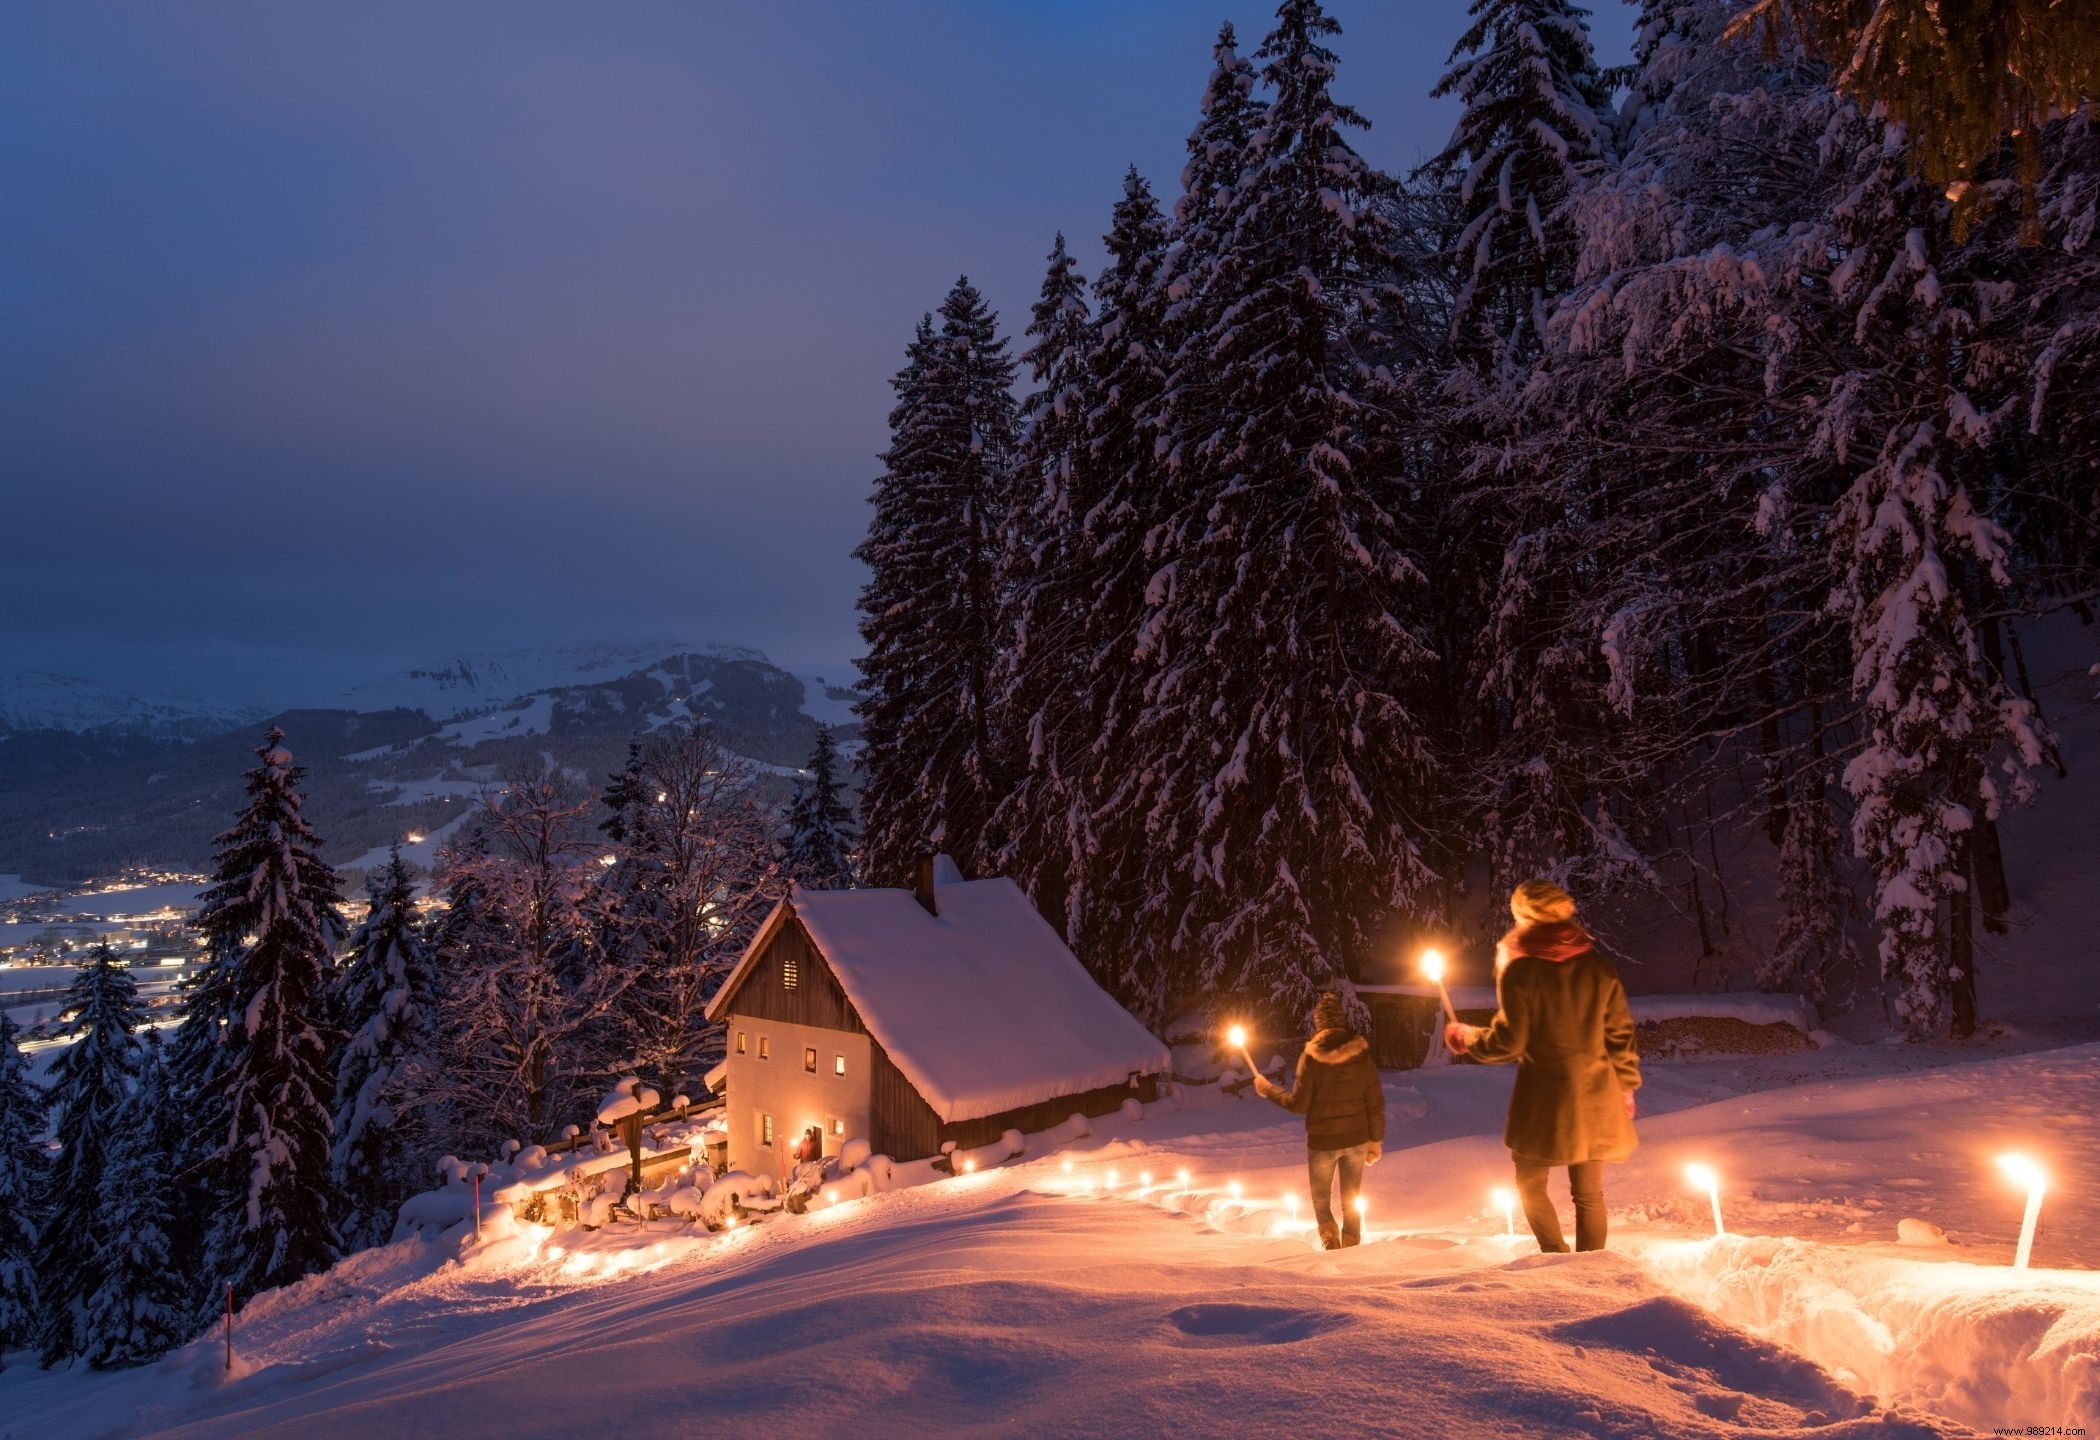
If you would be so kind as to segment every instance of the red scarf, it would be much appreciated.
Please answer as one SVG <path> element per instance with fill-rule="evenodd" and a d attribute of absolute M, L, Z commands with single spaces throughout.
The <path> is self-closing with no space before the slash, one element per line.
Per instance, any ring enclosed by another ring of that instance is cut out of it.
<path fill-rule="evenodd" d="M 1519 956 L 1527 956 L 1555 963 L 1563 963 L 1593 949 L 1593 939 L 1579 922 L 1569 921 L 1511 928 L 1497 946 L 1497 974 L 1513 959 Z"/>

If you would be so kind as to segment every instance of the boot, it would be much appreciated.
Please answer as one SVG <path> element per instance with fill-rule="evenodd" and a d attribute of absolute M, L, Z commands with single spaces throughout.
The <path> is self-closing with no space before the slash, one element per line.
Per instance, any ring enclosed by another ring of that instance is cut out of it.
<path fill-rule="evenodd" d="M 1332 1224 L 1323 1223 L 1319 1227 L 1319 1236 L 1323 1249 L 1330 1250 L 1341 1248 L 1343 1242 L 1341 1236 Z"/>
<path fill-rule="evenodd" d="M 1346 1229 L 1342 1232 L 1341 1241 L 1341 1246 L 1345 1248 L 1357 1246 L 1361 1244 L 1361 1235 L 1359 1231 L 1352 1229 Z"/>

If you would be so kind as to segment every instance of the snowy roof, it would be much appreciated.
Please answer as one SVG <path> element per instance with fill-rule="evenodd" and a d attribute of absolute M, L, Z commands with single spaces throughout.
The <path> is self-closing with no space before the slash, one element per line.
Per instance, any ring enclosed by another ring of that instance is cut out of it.
<path fill-rule="evenodd" d="M 870 1033 L 942 1121 L 972 1120 L 1168 1069 L 1166 1047 L 1099 986 L 1013 881 L 999 878 L 941 883 L 937 889 L 939 915 L 928 914 L 909 889 L 796 890 L 778 906 L 708 1010 L 717 1019 L 787 913 L 800 920 Z"/>

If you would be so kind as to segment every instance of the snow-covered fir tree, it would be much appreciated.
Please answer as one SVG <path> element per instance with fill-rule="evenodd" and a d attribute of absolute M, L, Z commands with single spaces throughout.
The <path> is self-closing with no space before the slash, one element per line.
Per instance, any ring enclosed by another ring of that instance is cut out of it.
<path fill-rule="evenodd" d="M 1595 63 L 1582 8 L 1562 0 L 1472 0 L 1471 23 L 1452 51 L 1452 67 L 1431 93 L 1457 96 L 1463 108 L 1450 142 L 1426 167 L 1456 189 L 1462 226 L 1449 246 L 1463 279 L 1457 298 L 1454 333 L 1462 353 L 1513 360 L 1534 353 L 1547 307 L 1569 280 L 1575 243 L 1562 207 L 1583 176 L 1609 154 L 1610 131 L 1604 110 L 1609 91 Z"/>
<path fill-rule="evenodd" d="M 100 1247 L 95 1268 L 96 1284 L 83 1303 L 84 1357 L 94 1368 L 117 1368 L 149 1362 L 182 1341 L 191 1330 L 186 1300 L 171 1244 L 171 1205 L 166 1166 L 180 1122 L 178 1104 L 167 1091 L 165 1062 L 154 1031 L 145 1030 L 130 1097 L 116 1115 L 103 1179 Z"/>
<path fill-rule="evenodd" d="M 997 866 L 1029 891 L 1046 915 L 1062 916 L 1071 877 L 1071 831 L 1085 806 L 1081 790 L 1085 751 L 1094 737 L 1076 734 L 1070 722 L 1084 667 L 1092 566 L 1081 529 L 1100 488 L 1086 449 L 1092 332 L 1085 282 L 1059 233 L 1025 334 L 1031 342 L 1022 357 L 1034 386 L 1021 408 L 1022 428 L 1012 472 L 999 589 L 1002 607 L 994 721 L 1015 750 L 1010 787 L 1000 801 L 995 828 L 1004 841 Z"/>
<path fill-rule="evenodd" d="M 47 1158 L 43 1140 L 49 1099 L 30 1075 L 19 1042 L 20 1029 L 6 1013 L 0 1011 L 0 1354 L 29 1346 L 37 1341 L 37 1322 L 44 1310 L 37 1289 L 37 1264 L 42 1249 L 44 1203 L 49 1193 L 44 1180 Z"/>
<path fill-rule="evenodd" d="M 439 978 L 424 945 L 416 912 L 415 883 L 396 846 L 385 867 L 367 880 L 369 907 L 331 984 L 326 1008 L 343 1042 L 334 1066 L 332 1165 L 341 1239 L 349 1250 L 386 1242 L 399 1204 L 427 1182 L 422 1108 L 443 1090 L 433 1057 Z"/>
<path fill-rule="evenodd" d="M 107 944 L 96 945 L 70 985 L 63 1015 L 69 1043 L 51 1068 L 49 1085 L 57 1116 L 54 1129 L 59 1151 L 46 1171 L 42 1207 L 46 1237 L 38 1260 L 37 1287 L 41 1306 L 38 1344 L 45 1367 L 89 1353 L 97 1338 L 90 1326 L 90 1298 L 102 1291 L 109 1272 L 111 1225 L 119 1206 L 109 1187 L 112 1158 L 128 1120 L 142 1053 L 135 1033 L 142 1019 L 135 981 Z"/>
<path fill-rule="evenodd" d="M 342 928 L 336 875 L 320 858 L 321 840 L 303 815 L 303 776 L 277 727 L 271 727 L 246 778 L 248 802 L 234 826 L 218 837 L 214 874 L 195 925 L 205 940 L 203 962 L 186 985 L 185 1017 L 170 1055 L 173 1088 L 193 1107 L 201 1152 L 195 1159 L 204 1248 L 197 1276 L 211 1288 L 230 1281 L 240 1299 L 327 1267 L 340 1251 L 333 1216 L 330 1146 L 333 1081 L 328 1069 L 331 1039 L 321 1012 Z"/>
<path fill-rule="evenodd" d="M 997 847 L 988 825 L 1002 787 L 998 743 L 993 731 L 992 684 L 998 641 L 997 577 L 1016 427 L 1012 361 L 982 295 L 964 277 L 942 303 L 938 332 L 923 323 L 895 383 L 898 396 L 868 537 L 856 552 L 872 572 L 860 598 L 865 699 L 861 703 L 864 836 L 860 872 L 873 883 L 896 883 L 930 845 L 947 851 L 972 870 L 985 870 Z"/>
<path fill-rule="evenodd" d="M 820 724 L 815 742 L 788 809 L 784 855 L 785 875 L 797 884 L 814 889 L 844 889 L 855 884 L 853 857 L 856 840 L 852 809 L 846 798 L 835 734 L 830 726 Z"/>
<path fill-rule="evenodd" d="M 1152 668 L 1132 764 L 1151 777 L 1145 799 L 1154 865 L 1187 877 L 1187 900 L 1164 928 L 1193 982 L 1294 1014 L 1366 950 L 1392 914 L 1422 907 L 1426 881 L 1413 814 L 1430 781 L 1431 762 L 1404 697 L 1426 653 L 1402 602 L 1421 577 L 1402 552 L 1375 467 L 1388 381 L 1369 359 L 1385 351 L 1394 319 L 1390 214 L 1376 202 L 1390 184 L 1361 160 L 1343 134 L 1364 121 L 1331 93 L 1336 25 L 1314 0 L 1287 0 L 1257 57 L 1273 98 L 1248 141 L 1245 174 L 1225 206 L 1221 230 L 1231 237 L 1208 283 L 1229 298 L 1185 349 L 1208 354 L 1208 439 L 1182 461 L 1196 477 L 1167 533 L 1140 645 Z"/>

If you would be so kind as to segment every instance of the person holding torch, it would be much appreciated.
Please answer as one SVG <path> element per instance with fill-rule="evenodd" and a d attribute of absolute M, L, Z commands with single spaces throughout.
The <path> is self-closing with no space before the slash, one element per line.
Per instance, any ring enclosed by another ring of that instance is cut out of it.
<path fill-rule="evenodd" d="M 1510 903 L 1515 924 L 1496 947 L 1497 1013 L 1485 1029 L 1452 1020 L 1444 1029 L 1447 1048 L 1488 1064 L 1514 1063 L 1519 1067 L 1505 1129 L 1522 1206 L 1542 1252 L 1565 1252 L 1569 1247 L 1546 1184 L 1552 1168 L 1566 1166 L 1576 1214 L 1577 1250 L 1604 1249 L 1607 1234 L 1602 1165 L 1627 1158 L 1638 1144 L 1633 1122 L 1641 1078 L 1630 1011 L 1622 982 L 1576 918 L 1576 902 L 1564 889 L 1544 880 L 1529 880 L 1516 888 Z"/>
<path fill-rule="evenodd" d="M 1380 1159 L 1386 1118 L 1382 1085 L 1366 1039 L 1348 1027 L 1341 997 L 1330 991 L 1319 996 L 1312 1018 L 1313 1033 L 1301 1054 L 1291 1089 L 1285 1090 L 1255 1072 L 1254 1085 L 1259 1094 L 1306 1119 L 1310 1192 L 1321 1243 L 1328 1250 L 1361 1242 L 1362 1210 L 1358 1204 L 1365 1168 Z M 1337 1224 L 1333 1192 L 1339 1179 L 1341 1218 Z"/>

